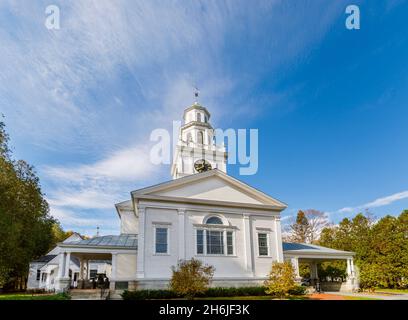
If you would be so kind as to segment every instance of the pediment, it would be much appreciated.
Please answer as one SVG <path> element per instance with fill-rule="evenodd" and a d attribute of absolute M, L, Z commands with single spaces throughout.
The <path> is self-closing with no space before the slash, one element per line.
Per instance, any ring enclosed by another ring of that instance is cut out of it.
<path fill-rule="evenodd" d="M 282 209 L 287 208 L 285 204 L 261 192 L 234 178 L 229 176 L 218 170 L 210 170 L 212 171 L 197 174 L 185 177 L 147 188 L 132 192 L 137 198 L 137 194 L 165 197 L 213 201 L 217 201 L 261 205 L 275 206 Z"/>

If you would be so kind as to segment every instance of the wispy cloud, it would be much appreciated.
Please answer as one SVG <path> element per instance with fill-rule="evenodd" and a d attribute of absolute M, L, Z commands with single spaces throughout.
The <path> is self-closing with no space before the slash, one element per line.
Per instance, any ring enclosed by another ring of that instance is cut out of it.
<path fill-rule="evenodd" d="M 338 210 L 334 213 L 351 213 L 359 211 L 366 209 L 381 207 L 389 205 L 397 201 L 402 200 L 408 198 L 408 191 L 405 191 L 397 193 L 391 195 L 379 198 L 365 204 L 353 207 L 345 207 Z"/>
<path fill-rule="evenodd" d="M 343 3 L 339 2 L 316 1 L 292 4 L 281 0 L 253 2 L 243 1 L 197 1 L 179 2 L 90 0 L 69 2 L 52 1 L 61 8 L 61 29 L 52 31 L 44 28 L 45 10 L 50 1 L 1 1 L 0 6 L 0 108 L 5 115 L 13 137 L 21 141 L 22 146 L 35 147 L 36 153 L 48 155 L 51 165 L 42 159 L 39 165 L 41 177 L 54 215 L 59 216 L 63 224 L 79 221 L 87 228 L 96 221 L 85 218 L 90 212 L 73 214 L 73 210 L 90 209 L 104 212 L 108 220 L 113 214 L 108 205 L 128 197 L 129 190 L 163 179 L 168 168 L 153 167 L 148 160 L 148 138 L 151 130 L 158 127 L 169 128 L 172 121 L 180 119 L 184 107 L 192 101 L 192 86 L 196 84 L 201 88 L 202 98 L 209 106 L 217 125 L 233 122 L 234 117 L 247 118 L 261 108 L 268 108 L 285 98 L 285 93 L 272 92 L 261 100 L 251 97 L 254 87 L 263 81 L 264 76 L 286 63 L 299 63 L 307 54 L 309 48 L 322 39 L 336 17 L 343 14 Z M 314 12 L 320 12 L 317 20 Z"/>

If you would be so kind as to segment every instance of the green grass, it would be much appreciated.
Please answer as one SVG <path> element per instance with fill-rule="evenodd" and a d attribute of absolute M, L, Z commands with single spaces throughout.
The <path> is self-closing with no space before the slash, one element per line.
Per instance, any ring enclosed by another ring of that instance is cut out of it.
<path fill-rule="evenodd" d="M 375 293 L 382 293 L 380 292 L 389 293 L 397 293 L 397 294 L 399 293 L 408 294 L 408 289 L 383 289 L 377 288 L 375 291 Z"/>
<path fill-rule="evenodd" d="M 0 301 L 3 300 L 68 300 L 70 299 L 68 295 L 64 294 L 28 294 L 23 293 L 19 294 L 6 294 L 0 295 Z"/>
<path fill-rule="evenodd" d="M 277 300 L 277 298 L 269 296 L 265 295 L 267 296 L 246 296 L 226 297 L 211 297 L 201 298 L 197 298 L 197 300 Z M 305 296 L 290 296 L 285 298 L 285 300 L 306 300 L 309 298 Z"/>
<path fill-rule="evenodd" d="M 344 296 L 344 299 L 347 300 L 383 300 L 381 299 L 369 297 L 353 296 Z"/>

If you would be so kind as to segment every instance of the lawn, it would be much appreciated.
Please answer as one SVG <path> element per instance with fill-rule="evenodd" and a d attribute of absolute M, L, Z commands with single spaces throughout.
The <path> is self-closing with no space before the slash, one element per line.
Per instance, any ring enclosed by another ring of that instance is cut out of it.
<path fill-rule="evenodd" d="M 69 300 L 69 296 L 68 296 L 64 294 L 32 294 L 21 293 L 17 294 L 4 294 L 0 295 L 0 301 L 5 300 Z"/>
<path fill-rule="evenodd" d="M 360 297 L 354 296 L 344 296 L 344 299 L 347 300 L 383 300 L 381 299 L 369 297 L 364 297 L 358 296 Z"/>
<path fill-rule="evenodd" d="M 266 296 L 246 296 L 226 297 L 211 297 L 201 298 L 197 298 L 197 300 L 277 300 L 279 299 L 270 296 L 264 295 Z M 309 298 L 306 296 L 290 296 L 285 298 L 285 300 L 306 300 Z"/>
<path fill-rule="evenodd" d="M 383 289 L 377 288 L 375 291 L 375 293 L 382 293 L 382 292 L 386 293 L 390 293 L 393 294 L 391 293 L 397 294 L 401 293 L 402 294 L 408 294 L 408 289 Z"/>

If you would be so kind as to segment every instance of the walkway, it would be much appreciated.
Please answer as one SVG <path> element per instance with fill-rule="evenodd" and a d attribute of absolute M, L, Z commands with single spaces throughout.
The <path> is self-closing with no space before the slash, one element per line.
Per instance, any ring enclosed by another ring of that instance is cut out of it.
<path fill-rule="evenodd" d="M 360 298 L 378 299 L 383 300 L 408 300 L 408 294 L 406 293 L 387 293 L 383 292 L 373 293 L 356 293 L 336 292 L 326 292 L 327 295 L 340 296 L 346 296 Z"/>

